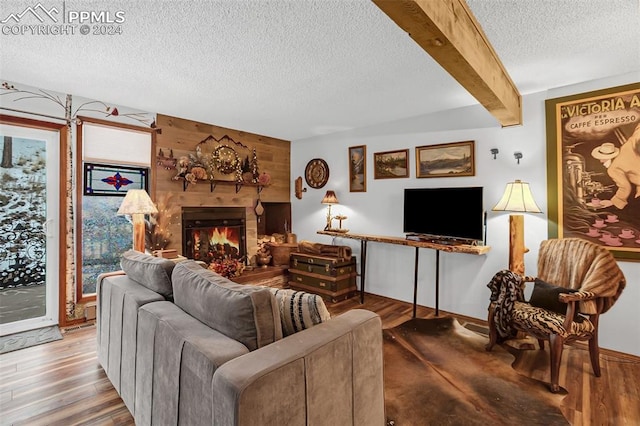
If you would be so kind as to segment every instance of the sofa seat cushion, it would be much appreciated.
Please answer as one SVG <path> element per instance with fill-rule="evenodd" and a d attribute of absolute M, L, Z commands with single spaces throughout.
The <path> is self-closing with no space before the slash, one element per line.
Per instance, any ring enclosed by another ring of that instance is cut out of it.
<path fill-rule="evenodd" d="M 210 327 L 243 344 L 251 351 L 267 345 L 282 338 L 282 329 L 277 304 L 274 296 L 268 289 L 255 286 L 237 284 L 221 276 L 210 270 L 203 268 L 191 259 L 176 264 L 172 274 L 174 303 L 189 314 Z"/>
<path fill-rule="evenodd" d="M 175 262 L 170 260 L 152 256 L 147 254 L 132 250 L 128 250 L 121 256 L 121 268 L 130 278 L 147 288 L 160 294 L 168 300 L 172 300 L 173 292 L 171 277 Z"/>
<path fill-rule="evenodd" d="M 565 316 L 545 309 L 533 306 L 525 302 L 515 302 L 514 308 L 512 312 L 512 320 L 516 328 L 529 332 L 533 332 L 537 335 L 546 336 L 552 334 L 559 335 L 566 339 L 570 335 L 584 337 L 591 335 L 595 331 L 595 326 L 584 316 L 580 322 L 572 321 L 570 330 L 564 329 Z"/>
<path fill-rule="evenodd" d="M 314 294 L 290 289 L 268 288 L 274 295 L 277 302 L 284 336 L 288 336 L 302 330 L 310 328 L 331 318 L 330 314 L 321 296 Z"/>

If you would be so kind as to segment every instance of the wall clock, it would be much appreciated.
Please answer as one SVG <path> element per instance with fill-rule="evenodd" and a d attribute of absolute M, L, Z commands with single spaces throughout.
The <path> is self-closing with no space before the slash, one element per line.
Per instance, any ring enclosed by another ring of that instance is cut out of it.
<path fill-rule="evenodd" d="M 305 172 L 305 180 L 309 186 L 316 189 L 321 188 L 327 183 L 329 176 L 329 168 L 326 162 L 327 161 L 317 158 L 312 160 L 306 165 Z"/>

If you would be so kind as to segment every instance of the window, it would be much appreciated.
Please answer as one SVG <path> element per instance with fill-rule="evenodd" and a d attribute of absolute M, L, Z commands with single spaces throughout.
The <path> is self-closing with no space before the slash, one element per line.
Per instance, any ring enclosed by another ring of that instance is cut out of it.
<path fill-rule="evenodd" d="M 118 216 L 117 211 L 128 189 L 144 189 L 149 191 L 149 172 L 153 142 L 153 134 L 150 129 L 122 125 L 84 118 L 78 129 L 78 157 L 82 159 L 77 185 L 77 196 L 81 207 L 77 214 L 77 302 L 85 302 L 95 298 L 97 276 L 101 273 L 120 270 L 120 255 L 132 247 L 132 226 L 125 216 Z"/>
<path fill-rule="evenodd" d="M 128 189 L 144 189 L 148 191 L 148 168 L 121 166 L 84 162 L 84 170 L 82 208 L 82 237 L 81 241 L 82 261 L 82 286 L 83 294 L 96 293 L 96 279 L 101 272 L 120 270 L 119 263 L 120 255 L 132 246 L 132 234 L 131 225 L 125 217 L 117 215 L 117 211 Z"/>

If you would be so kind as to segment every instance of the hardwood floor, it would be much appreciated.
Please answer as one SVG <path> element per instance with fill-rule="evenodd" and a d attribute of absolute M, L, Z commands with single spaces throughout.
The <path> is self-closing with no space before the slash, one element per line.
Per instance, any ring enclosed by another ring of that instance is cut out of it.
<path fill-rule="evenodd" d="M 63 340 L 0 355 L 0 425 L 133 425 L 133 419 L 97 362 L 95 347 L 95 326 L 88 324 L 63 330 Z M 573 425 L 640 425 L 640 359 L 632 356 L 604 351 L 601 355 L 602 377 L 593 377 L 587 349 L 582 346 L 565 346 L 560 375 L 560 385 L 569 392 L 562 402 L 562 411 Z M 364 305 L 360 305 L 358 296 L 327 307 L 334 316 L 351 309 L 362 308 L 377 312 L 381 317 L 385 328 L 393 327 L 411 318 L 412 308 L 411 304 L 367 294 Z M 514 367 L 520 373 L 545 382 L 549 379 L 548 352 L 536 350 L 513 351 L 516 355 Z M 417 317 L 433 317 L 433 309 L 418 307 Z M 460 323 L 471 322 L 483 327 L 487 324 L 459 316 Z"/>

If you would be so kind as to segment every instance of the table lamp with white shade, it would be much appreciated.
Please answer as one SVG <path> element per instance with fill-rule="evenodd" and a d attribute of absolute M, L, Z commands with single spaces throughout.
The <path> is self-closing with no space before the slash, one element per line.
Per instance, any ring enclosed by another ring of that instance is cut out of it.
<path fill-rule="evenodd" d="M 496 211 L 521 212 L 536 213 L 543 213 L 535 202 L 528 183 L 520 180 L 516 180 L 507 184 L 504 193 L 499 201 L 491 210 Z M 524 216 L 521 214 L 511 214 L 509 218 L 510 230 L 509 261 L 509 270 L 524 276 L 524 254 L 529 250 L 525 248 L 524 241 Z"/>
<path fill-rule="evenodd" d="M 127 192 L 117 212 L 118 215 L 131 215 L 133 226 L 133 249 L 140 252 L 145 252 L 145 227 L 144 214 L 157 214 L 158 210 L 147 193 L 144 189 L 132 189 Z"/>

